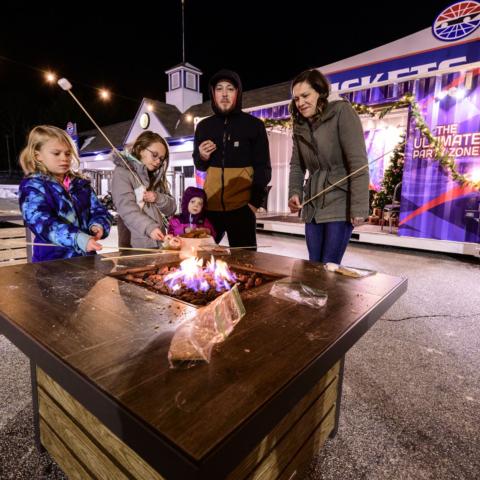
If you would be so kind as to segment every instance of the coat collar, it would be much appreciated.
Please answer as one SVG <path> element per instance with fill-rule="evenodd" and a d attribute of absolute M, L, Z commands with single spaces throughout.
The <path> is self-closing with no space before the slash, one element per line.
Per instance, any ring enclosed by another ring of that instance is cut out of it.
<path fill-rule="evenodd" d="M 145 164 L 130 153 L 126 152 L 121 155 L 130 167 L 140 178 L 147 187 L 150 182 L 150 177 L 147 168 Z M 120 158 L 114 158 L 114 164 L 126 170 L 128 170 L 124 163 Z M 156 184 L 160 177 L 161 173 L 161 167 L 153 173 L 153 183 Z"/>
<path fill-rule="evenodd" d="M 59 191 L 65 190 L 64 186 L 55 178 L 51 175 L 39 172 L 30 175 L 29 177 L 33 178 L 37 178 L 41 179 L 50 183 L 56 187 L 58 187 Z M 89 179 L 81 177 L 75 175 L 71 175 L 71 180 L 70 189 L 79 185 L 84 185 L 90 183 Z"/>
<path fill-rule="evenodd" d="M 293 134 L 301 136 L 308 140 L 312 139 L 311 138 L 311 130 L 315 130 L 321 125 L 335 116 L 338 112 L 339 104 L 345 102 L 345 100 L 334 100 L 336 101 L 329 102 L 326 108 L 319 117 L 314 120 L 310 127 L 308 120 L 302 119 L 294 124 Z"/>

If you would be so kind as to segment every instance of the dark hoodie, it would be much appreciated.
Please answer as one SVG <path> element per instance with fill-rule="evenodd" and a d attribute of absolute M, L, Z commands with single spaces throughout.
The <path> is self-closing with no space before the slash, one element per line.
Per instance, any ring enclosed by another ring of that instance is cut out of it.
<path fill-rule="evenodd" d="M 209 83 L 212 107 L 215 114 L 199 122 L 195 134 L 193 157 L 196 168 L 202 171 L 208 171 L 204 187 L 207 195 L 208 203 L 208 209 L 214 211 L 228 211 L 240 208 L 249 203 L 258 208 L 262 203 L 266 194 L 266 188 L 271 178 L 271 169 L 267 134 L 262 121 L 242 111 L 242 86 L 238 74 L 229 70 L 220 70 L 211 79 Z M 214 100 L 214 89 L 217 83 L 222 80 L 228 80 L 238 89 L 236 103 L 232 110 L 225 113 L 220 111 Z M 205 161 L 200 158 L 199 145 L 206 140 L 212 140 L 218 148 L 211 154 L 209 161 Z"/>
<path fill-rule="evenodd" d="M 238 113 L 242 111 L 242 97 L 243 93 L 242 84 L 240 78 L 236 72 L 228 70 L 223 69 L 214 74 L 210 80 L 209 85 L 209 90 L 211 101 L 212 110 L 218 115 L 223 116 L 223 117 L 228 116 L 234 112 Z M 217 84 L 222 80 L 231 82 L 237 90 L 237 97 L 235 105 L 232 110 L 226 113 L 220 110 L 217 105 L 215 101 L 214 90 Z"/>

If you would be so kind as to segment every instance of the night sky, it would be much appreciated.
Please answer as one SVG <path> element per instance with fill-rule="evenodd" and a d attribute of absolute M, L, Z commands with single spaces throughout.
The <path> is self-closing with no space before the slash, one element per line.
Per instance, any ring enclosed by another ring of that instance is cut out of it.
<path fill-rule="evenodd" d="M 42 70 L 50 69 L 71 81 L 75 93 L 100 125 L 132 119 L 143 97 L 164 101 L 168 82 L 164 71 L 182 61 L 181 21 L 181 0 L 164 0 L 155 2 L 133 2 L 126 8 L 118 7 L 119 2 L 108 7 L 89 2 L 52 3 L 42 2 L 44 6 L 24 7 L 2 6 L 0 25 L 0 168 L 6 168 L 6 143 L 9 142 L 10 155 L 16 157 L 24 142 L 26 131 L 37 123 L 51 123 L 64 128 L 68 120 L 77 122 L 79 130 L 90 129 L 91 125 L 66 92 L 45 83 Z M 236 2 L 229 1 L 185 0 L 185 36 L 186 60 L 204 72 L 201 84 L 205 99 L 207 79 L 220 68 L 230 68 L 239 72 L 246 90 L 287 81 L 306 68 L 319 67 L 385 44 L 430 26 L 438 13 L 453 2 L 437 0 L 358 2 L 350 7 L 340 1 L 330 2 L 296 0 L 286 5 L 278 1 L 247 0 Z M 114 95 L 107 104 L 99 100 L 96 87 L 107 87 Z"/>

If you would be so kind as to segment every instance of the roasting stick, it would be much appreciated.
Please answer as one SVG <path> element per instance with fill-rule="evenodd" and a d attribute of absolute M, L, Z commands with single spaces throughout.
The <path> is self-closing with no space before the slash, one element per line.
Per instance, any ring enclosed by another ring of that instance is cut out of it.
<path fill-rule="evenodd" d="M 135 257 L 152 256 L 162 254 L 179 254 L 182 250 L 176 250 L 139 248 L 121 247 L 102 245 L 106 248 L 117 248 L 118 250 L 150 252 L 150 253 L 115 256 L 101 258 L 101 261 L 105 261 Z M 218 246 L 211 249 L 202 249 L 200 246 L 196 251 L 207 252 L 214 254 L 222 255 L 226 253 L 230 250 L 253 248 L 270 248 L 270 245 L 262 245 L 258 246 L 233 247 L 223 246 Z M 54 244 L 52 244 L 25 242 L 25 245 L 45 247 L 62 247 Z M 212 251 L 215 249 L 222 249 L 225 251 Z"/>
<path fill-rule="evenodd" d="M 112 150 L 123 163 L 125 167 L 129 170 L 138 184 L 138 188 L 142 187 L 147 189 L 143 182 L 139 176 L 130 166 L 127 160 L 123 157 L 119 151 L 110 140 L 105 133 L 92 117 L 75 95 L 72 91 L 72 84 L 66 78 L 62 78 L 57 81 L 57 83 L 60 87 L 69 94 L 82 110 L 90 120 L 106 141 L 112 149 Z M 168 227 L 168 222 L 166 217 L 159 209 L 162 219 L 162 221 L 165 227 Z"/>
<path fill-rule="evenodd" d="M 101 258 L 101 261 L 105 261 L 119 259 L 123 259 L 135 257 L 139 257 L 156 255 L 160 253 L 166 254 L 171 253 L 180 253 L 180 250 L 160 250 L 155 253 L 150 253 L 135 255 L 127 255 L 121 256 L 105 257 Z M 256 248 L 268 248 L 272 247 L 268 245 L 264 246 L 260 246 L 240 247 L 221 247 L 225 249 L 225 252 L 216 251 L 209 251 L 213 255 L 217 254 L 220 255 L 224 255 L 229 250 L 233 250 L 258 247 Z M 207 252 L 210 250 L 201 250 L 200 248 L 196 251 L 202 251 Z M 150 250 L 148 249 L 131 249 L 134 250 Z"/>
<path fill-rule="evenodd" d="M 202 247 L 202 246 L 198 247 L 197 250 L 202 251 L 221 250 L 219 249 L 230 250 L 246 249 L 253 248 L 270 248 L 273 246 L 269 245 L 257 245 L 247 246 L 235 247 L 231 247 L 224 245 L 219 245 L 215 246 L 211 246 L 213 247 L 206 246 Z"/>
<path fill-rule="evenodd" d="M 149 254 L 152 255 L 167 253 L 178 253 L 181 251 L 179 250 L 156 249 L 140 248 L 121 247 L 106 245 L 102 245 L 102 247 L 111 249 L 135 251 L 139 251 L 154 252 Z M 60 245 L 52 244 L 41 243 L 25 242 L 26 247 L 27 246 L 53 247 L 67 248 Z M 126 255 L 121 257 L 109 257 L 112 258 L 126 258 Z M 145 256 L 143 255 L 129 255 L 132 256 Z M 103 255 L 105 253 L 99 253 Z"/>
<path fill-rule="evenodd" d="M 99 260 L 103 261 L 106 261 L 119 259 L 136 258 L 148 256 L 153 256 L 161 254 L 173 253 L 177 253 L 180 251 L 171 250 L 167 250 L 169 251 L 160 251 L 156 253 L 147 253 L 141 254 L 135 255 L 137 254 L 127 255 L 115 256 L 107 257 L 103 257 Z"/>
<path fill-rule="evenodd" d="M 116 249 L 120 251 L 124 250 L 129 251 L 139 251 L 159 253 L 177 253 L 181 251 L 178 249 L 165 249 L 143 248 L 124 247 L 120 247 L 109 245 L 102 245 L 102 247 L 112 249 Z M 217 249 L 234 250 L 240 249 L 255 248 L 271 248 L 271 245 L 258 245 L 235 247 L 231 247 L 223 245 L 219 245 L 209 248 L 203 247 L 199 247 L 195 250 L 206 251 Z M 62 247 L 61 245 L 42 243 L 25 242 L 25 245 L 33 246 L 50 247 Z"/>
<path fill-rule="evenodd" d="M 333 184 L 306 200 L 300 205 L 300 209 L 304 207 L 308 203 L 312 201 L 318 197 L 328 192 L 349 178 L 364 170 L 374 163 L 378 161 L 388 155 L 394 152 L 394 148 L 379 157 L 371 161 L 359 168 L 354 171 L 348 175 L 342 178 Z"/>
<path fill-rule="evenodd" d="M 103 245 L 104 248 L 117 249 L 120 251 L 124 250 L 129 251 L 141 251 L 145 252 L 168 253 L 178 253 L 182 250 L 178 249 L 156 249 L 142 248 L 120 247 Z M 270 245 L 249 246 L 235 247 L 231 247 L 220 245 L 213 247 L 209 248 L 205 247 L 198 247 L 194 250 L 199 251 L 203 251 L 228 250 L 232 250 L 254 248 L 270 248 Z"/>
<path fill-rule="evenodd" d="M 120 251 L 139 251 L 146 252 L 167 253 L 172 253 L 179 252 L 179 250 L 175 249 L 166 249 L 144 248 L 122 247 L 112 246 L 106 245 L 102 245 L 102 247 L 112 249 L 116 249 Z"/>
<path fill-rule="evenodd" d="M 65 91 L 67 91 L 74 100 L 90 120 L 101 134 L 117 156 L 124 164 L 127 169 L 129 170 L 140 185 L 144 185 L 139 176 L 134 172 L 118 150 L 113 144 L 104 132 L 98 125 L 81 103 L 73 93 L 72 90 L 72 85 L 66 78 L 62 78 L 57 81 L 57 84 Z"/>
<path fill-rule="evenodd" d="M 162 251 L 164 250 L 156 249 L 140 248 L 120 247 L 109 245 L 103 245 L 102 243 L 102 247 L 105 248 L 121 250 L 137 250 L 142 251 L 157 252 Z M 48 247 L 54 247 L 67 248 L 60 245 L 44 243 L 25 242 L 25 245 L 35 246 Z"/>

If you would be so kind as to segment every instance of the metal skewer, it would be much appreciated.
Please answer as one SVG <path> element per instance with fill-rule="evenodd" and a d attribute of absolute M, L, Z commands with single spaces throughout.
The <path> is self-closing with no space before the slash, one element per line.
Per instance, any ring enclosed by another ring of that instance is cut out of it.
<path fill-rule="evenodd" d="M 239 249 L 260 248 L 271 248 L 271 245 L 259 245 L 245 246 L 233 247 L 222 245 L 218 245 L 216 246 L 202 246 L 198 247 L 197 250 L 204 251 L 219 250 L 223 249 L 224 250 L 235 250 Z"/>
<path fill-rule="evenodd" d="M 121 160 L 134 177 L 139 183 L 141 185 L 145 186 L 139 177 L 131 168 L 128 163 L 123 157 L 119 151 L 113 144 L 101 128 L 95 121 L 77 98 L 72 91 L 72 84 L 65 78 L 60 78 L 57 83 L 63 90 L 67 91 L 82 110 L 87 116 L 104 138 L 110 146 L 114 152 Z"/>
<path fill-rule="evenodd" d="M 262 245 L 258 246 L 234 247 L 222 246 L 218 246 L 213 248 L 209 250 L 204 250 L 199 247 L 196 251 L 208 252 L 214 255 L 223 255 L 228 254 L 229 250 L 245 249 L 250 248 L 270 248 L 270 245 Z M 185 251 L 177 250 L 157 250 L 156 253 L 149 253 L 137 255 L 130 255 L 107 257 L 103 257 L 100 261 L 105 261 L 119 259 L 123 259 L 127 258 L 136 257 L 150 256 L 160 254 L 166 254 L 170 253 L 174 254 L 185 253 Z M 120 248 L 127 250 L 133 250 L 148 251 L 149 249 L 122 248 Z M 219 249 L 216 252 L 215 249 Z"/>
<path fill-rule="evenodd" d="M 135 251 L 154 252 L 159 253 L 168 252 L 172 253 L 181 251 L 178 249 L 165 249 L 145 248 L 123 247 L 119 247 L 111 245 L 102 245 L 102 247 L 111 249 L 115 249 L 120 251 L 124 250 L 131 251 Z M 231 250 L 253 248 L 271 248 L 271 245 L 258 245 L 246 246 L 232 247 L 223 245 L 219 245 L 213 246 L 212 244 L 211 248 L 204 246 L 205 247 L 200 246 L 195 250 L 205 250 L 220 249 Z M 27 246 L 56 247 L 67 248 L 61 245 L 42 243 L 25 242 L 24 244 Z"/>
<path fill-rule="evenodd" d="M 153 249 L 143 248 L 121 247 L 102 245 L 102 247 L 109 248 L 115 248 L 121 251 L 131 251 L 152 252 L 148 253 L 116 256 L 105 257 L 101 258 L 101 261 L 106 261 L 136 257 L 152 256 L 164 254 L 176 254 L 185 253 L 185 251 L 169 249 Z M 202 249 L 200 246 L 196 251 L 209 252 L 213 255 L 217 254 L 222 255 L 226 254 L 231 250 L 254 248 L 270 248 L 270 245 L 261 245 L 259 246 L 231 247 L 225 246 L 217 246 L 210 249 Z M 60 245 L 41 243 L 25 242 L 25 246 L 56 247 L 67 248 Z M 99 255 L 107 255 L 101 253 Z M 213 250 L 217 249 L 217 251 Z"/>
<path fill-rule="evenodd" d="M 113 249 L 121 251 L 123 250 L 138 251 L 142 251 L 160 253 L 175 253 L 181 250 L 165 249 L 134 248 L 130 247 L 119 247 L 111 245 L 102 245 L 103 248 Z M 61 245 L 42 243 L 25 242 L 24 244 L 27 246 L 53 247 L 68 248 Z"/>
<path fill-rule="evenodd" d="M 348 175 L 344 177 L 328 187 L 324 189 L 310 198 L 301 203 L 299 209 L 303 208 L 306 204 L 312 201 L 321 195 L 322 195 L 333 189 L 335 187 L 354 175 L 367 168 L 372 164 L 378 161 L 388 155 L 392 153 L 396 149 L 392 149 L 381 156 L 369 162 Z"/>
<path fill-rule="evenodd" d="M 148 256 L 154 256 L 164 254 L 177 254 L 181 251 L 169 250 L 165 250 L 167 251 L 159 251 L 155 253 L 145 253 L 141 254 L 125 255 L 106 257 L 103 257 L 99 260 L 103 261 L 107 261 L 119 259 L 133 258 L 134 257 L 136 258 Z"/>
<path fill-rule="evenodd" d="M 64 90 L 68 92 L 73 99 L 87 116 L 104 138 L 111 147 L 113 152 L 118 156 L 125 166 L 130 172 L 138 183 L 138 185 L 143 187 L 147 189 L 147 188 L 138 175 L 130 166 L 126 160 L 119 151 L 113 144 L 101 128 L 95 121 L 92 117 L 73 93 L 72 90 L 72 84 L 65 78 L 60 78 L 57 82 L 60 87 Z M 159 210 L 165 228 L 168 228 L 168 221 L 165 215 Z"/>

